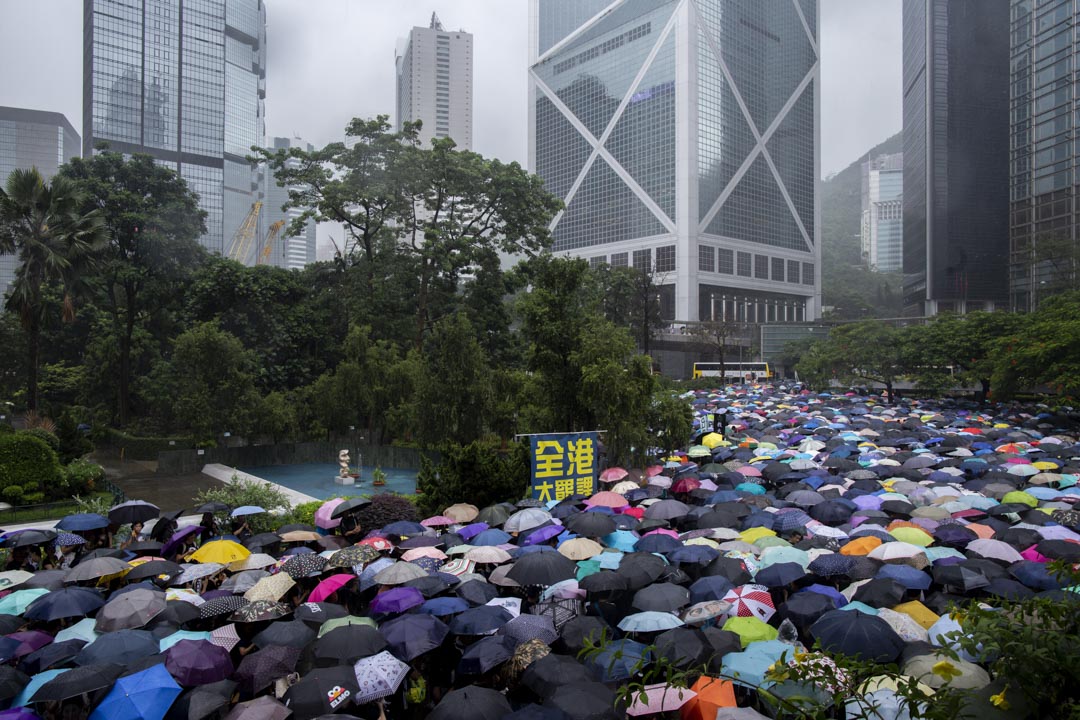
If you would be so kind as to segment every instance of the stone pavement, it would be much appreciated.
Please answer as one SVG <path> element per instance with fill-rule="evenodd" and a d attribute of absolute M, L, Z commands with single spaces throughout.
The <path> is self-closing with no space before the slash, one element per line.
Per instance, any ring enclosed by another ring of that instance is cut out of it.
<path fill-rule="evenodd" d="M 201 473 L 174 476 L 156 475 L 156 463 L 141 461 L 121 461 L 117 458 L 102 455 L 90 458 L 105 468 L 107 477 L 125 493 L 129 499 L 141 499 L 156 505 L 166 512 L 182 509 L 191 509 L 195 504 L 195 497 L 203 490 L 220 486 L 219 481 L 208 475 Z"/>

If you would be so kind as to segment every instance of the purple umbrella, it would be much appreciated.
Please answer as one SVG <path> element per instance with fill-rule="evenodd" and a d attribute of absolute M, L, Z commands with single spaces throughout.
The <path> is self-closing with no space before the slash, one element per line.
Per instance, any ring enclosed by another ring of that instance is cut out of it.
<path fill-rule="evenodd" d="M 192 525 L 180 529 L 173 534 L 161 551 L 162 555 L 166 557 L 180 547 L 185 539 L 194 534 L 199 533 L 204 529 L 200 526 L 196 525 Z"/>
<path fill-rule="evenodd" d="M 397 587 L 378 595 L 371 601 L 370 608 L 373 612 L 384 614 L 400 613 L 423 604 L 425 599 L 419 589 L 412 587 Z"/>
<path fill-rule="evenodd" d="M 467 541 L 473 537 L 490 528 L 487 523 L 480 522 L 467 525 L 456 532 L 463 539 Z"/>
<path fill-rule="evenodd" d="M 523 540 L 522 545 L 527 546 L 534 545 L 548 541 L 560 535 L 564 530 L 563 526 L 553 525 L 549 525 L 533 531 Z"/>
<path fill-rule="evenodd" d="M 0 720 L 41 720 L 40 716 L 31 710 L 25 707 L 18 707 L 0 711 Z"/>
<path fill-rule="evenodd" d="M 165 651 L 166 669 L 181 685 L 188 686 L 204 685 L 225 679 L 233 673 L 233 665 L 227 650 L 206 640 L 180 640 Z"/>
<path fill-rule="evenodd" d="M 41 631 L 34 630 L 11 633 L 5 637 L 17 641 L 19 645 L 12 656 L 17 657 L 21 657 L 41 648 L 53 641 L 53 636 Z"/>

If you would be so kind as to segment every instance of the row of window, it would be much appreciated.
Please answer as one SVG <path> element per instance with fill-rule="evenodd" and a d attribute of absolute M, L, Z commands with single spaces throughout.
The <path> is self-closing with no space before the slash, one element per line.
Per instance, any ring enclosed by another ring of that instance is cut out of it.
<path fill-rule="evenodd" d="M 799 284 L 813 285 L 815 281 L 815 264 L 800 261 L 780 258 L 769 258 L 768 256 L 702 244 L 699 248 L 699 271 Z"/>

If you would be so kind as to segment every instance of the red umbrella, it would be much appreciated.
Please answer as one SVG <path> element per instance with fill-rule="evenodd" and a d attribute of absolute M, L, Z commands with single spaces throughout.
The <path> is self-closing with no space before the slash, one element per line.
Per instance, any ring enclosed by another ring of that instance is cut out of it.
<path fill-rule="evenodd" d="M 371 546 L 377 550 L 384 551 L 392 550 L 395 545 L 385 538 L 377 537 L 373 537 L 371 538 L 367 538 L 357 543 L 357 545 L 365 546 Z"/>
<path fill-rule="evenodd" d="M 356 578 L 357 576 L 353 574 L 335 574 L 320 582 L 309 595 L 308 602 L 322 602 Z"/>
<path fill-rule="evenodd" d="M 767 587 L 755 584 L 747 584 L 731 589 L 722 599 L 731 603 L 732 607 L 729 614 L 733 617 L 755 617 L 767 623 L 775 612 L 775 606 Z"/>
<path fill-rule="evenodd" d="M 672 493 L 688 493 L 701 487 L 701 482 L 694 478 L 682 478 L 672 487 Z"/>

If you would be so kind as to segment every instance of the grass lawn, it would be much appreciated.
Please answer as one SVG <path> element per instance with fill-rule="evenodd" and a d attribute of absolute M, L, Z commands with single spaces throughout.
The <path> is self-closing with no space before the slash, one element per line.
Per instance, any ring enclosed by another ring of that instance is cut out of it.
<path fill-rule="evenodd" d="M 58 520 L 67 515 L 80 512 L 79 506 L 72 500 L 68 501 L 59 501 L 52 503 L 0 509 L 0 525 L 19 524 L 48 520 Z M 105 491 L 98 491 L 86 497 L 90 498 L 105 497 L 107 504 L 112 504 L 112 493 Z"/>

